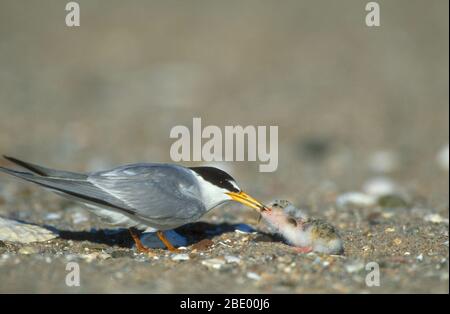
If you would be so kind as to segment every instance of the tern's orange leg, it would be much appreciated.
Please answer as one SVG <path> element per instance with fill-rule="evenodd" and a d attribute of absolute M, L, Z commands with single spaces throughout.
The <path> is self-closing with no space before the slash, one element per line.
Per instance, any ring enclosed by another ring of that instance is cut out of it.
<path fill-rule="evenodd" d="M 134 228 L 129 228 L 129 231 L 136 245 L 136 249 L 140 252 L 142 253 L 146 253 L 150 256 L 154 256 L 154 253 L 148 248 L 143 245 L 141 241 L 139 236 Z"/>
<path fill-rule="evenodd" d="M 175 248 L 169 241 L 165 236 L 163 232 L 161 231 L 157 231 L 157 235 L 159 239 L 160 239 L 170 252 L 180 252 L 180 250 Z"/>

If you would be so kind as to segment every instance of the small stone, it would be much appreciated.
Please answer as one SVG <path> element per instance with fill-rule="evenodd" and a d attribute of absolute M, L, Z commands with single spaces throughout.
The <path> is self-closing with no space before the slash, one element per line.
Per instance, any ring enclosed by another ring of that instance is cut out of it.
<path fill-rule="evenodd" d="M 246 224 L 238 224 L 234 226 L 235 230 L 236 233 L 245 234 L 252 234 L 257 233 L 253 228 Z"/>
<path fill-rule="evenodd" d="M 241 259 L 239 257 L 230 255 L 225 255 L 224 257 L 226 262 L 229 263 L 240 263 L 241 261 Z"/>
<path fill-rule="evenodd" d="M 258 281 L 261 279 L 261 276 L 254 272 L 247 272 L 246 277 L 253 280 Z"/>
<path fill-rule="evenodd" d="M 365 266 L 363 262 L 359 261 L 354 261 L 345 265 L 345 268 L 348 273 L 353 273 L 358 272 L 364 269 Z"/>
<path fill-rule="evenodd" d="M 380 197 L 388 195 L 396 194 L 398 192 L 398 188 L 396 184 L 390 179 L 386 177 L 376 177 L 371 179 L 364 183 L 363 187 L 363 191 L 368 194 L 376 197 Z"/>
<path fill-rule="evenodd" d="M 394 227 L 391 227 L 387 228 L 383 231 L 386 233 L 391 233 L 395 232 L 395 228 Z"/>
<path fill-rule="evenodd" d="M 449 224 L 449 220 L 448 218 L 444 218 L 438 214 L 429 214 L 424 217 L 424 219 L 425 221 L 435 223 L 442 223 Z"/>
<path fill-rule="evenodd" d="M 402 241 L 400 238 L 395 238 L 393 241 L 394 244 L 398 246 L 399 245 L 403 242 Z"/>
<path fill-rule="evenodd" d="M 200 263 L 205 266 L 209 268 L 216 269 L 221 269 L 224 264 L 225 266 L 225 260 L 217 258 L 213 258 L 211 259 L 204 260 Z"/>
<path fill-rule="evenodd" d="M 177 254 L 173 255 L 171 259 L 175 261 L 182 261 L 189 260 L 190 258 L 188 254 Z"/>
<path fill-rule="evenodd" d="M 359 192 L 348 192 L 337 197 L 336 202 L 337 206 L 343 208 L 350 207 L 348 206 L 364 207 L 368 207 L 372 206 L 376 204 L 376 197 L 375 197 L 371 195 Z"/>
<path fill-rule="evenodd" d="M 416 259 L 417 261 L 422 262 L 423 260 L 423 254 L 421 254 L 417 256 Z"/>

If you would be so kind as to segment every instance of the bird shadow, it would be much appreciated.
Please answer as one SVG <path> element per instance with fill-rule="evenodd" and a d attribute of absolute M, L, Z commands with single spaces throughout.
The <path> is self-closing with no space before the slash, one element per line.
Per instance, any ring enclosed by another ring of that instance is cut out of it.
<path fill-rule="evenodd" d="M 210 240 L 215 237 L 227 233 L 231 233 L 237 230 L 248 233 L 257 232 L 258 234 L 255 240 L 258 242 L 266 242 L 282 240 L 276 236 L 257 230 L 245 224 L 239 224 L 221 223 L 217 224 L 205 222 L 197 222 L 184 225 L 173 230 L 187 241 L 185 246 L 194 245 L 204 240 Z M 110 246 L 116 246 L 124 248 L 130 248 L 133 246 L 134 242 L 131 237 L 128 229 L 119 228 L 117 229 L 92 229 L 88 231 L 79 231 L 57 230 L 60 239 L 78 241 L 88 241 L 93 243 L 102 244 Z"/>

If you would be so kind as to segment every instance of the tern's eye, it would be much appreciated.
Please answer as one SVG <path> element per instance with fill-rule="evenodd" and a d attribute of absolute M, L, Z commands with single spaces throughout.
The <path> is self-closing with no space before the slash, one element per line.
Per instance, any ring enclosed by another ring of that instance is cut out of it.
<path fill-rule="evenodd" d="M 287 217 L 287 222 L 292 225 L 292 226 L 297 227 L 297 221 L 293 218 L 289 217 L 288 219 Z"/>

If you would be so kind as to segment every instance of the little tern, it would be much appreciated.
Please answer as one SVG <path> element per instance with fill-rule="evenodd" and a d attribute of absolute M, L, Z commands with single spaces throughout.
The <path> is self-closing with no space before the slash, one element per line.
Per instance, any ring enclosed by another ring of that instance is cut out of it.
<path fill-rule="evenodd" d="M 65 197 L 84 204 L 96 214 L 111 224 L 128 228 L 138 250 L 142 252 L 151 253 L 141 242 L 135 230 L 156 231 L 159 238 L 170 251 L 177 251 L 164 235 L 162 231 L 172 229 L 197 220 L 210 210 L 228 201 L 237 201 L 260 212 L 268 209 L 267 207 L 241 190 L 234 179 L 228 173 L 213 167 L 184 167 L 176 164 L 154 163 L 140 163 L 124 165 L 105 171 L 91 172 L 86 174 L 50 169 L 10 157 L 3 156 L 8 160 L 30 171 L 26 172 L 0 167 L 1 171 L 51 190 Z"/>

